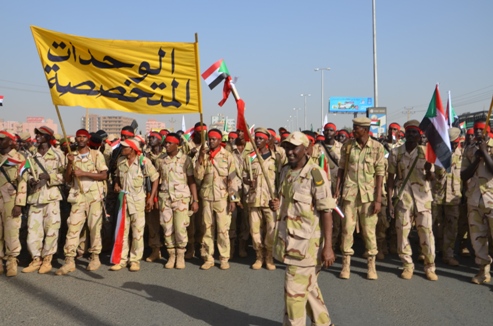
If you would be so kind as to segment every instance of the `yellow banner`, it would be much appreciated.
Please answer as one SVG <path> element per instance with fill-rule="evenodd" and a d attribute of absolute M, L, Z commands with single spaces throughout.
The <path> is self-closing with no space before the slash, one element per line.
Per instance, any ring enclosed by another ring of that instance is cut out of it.
<path fill-rule="evenodd" d="M 153 42 L 95 39 L 60 33 L 31 26 L 34 39 L 49 86 L 54 105 L 118 110 L 143 114 L 167 114 L 198 113 L 202 112 L 200 89 L 198 49 L 198 43 Z"/>

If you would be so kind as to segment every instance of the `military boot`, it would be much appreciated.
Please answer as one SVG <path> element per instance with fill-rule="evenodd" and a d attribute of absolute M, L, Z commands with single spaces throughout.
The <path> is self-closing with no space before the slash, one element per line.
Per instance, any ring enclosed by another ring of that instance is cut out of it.
<path fill-rule="evenodd" d="M 55 274 L 58 275 L 65 275 L 76 270 L 76 267 L 74 257 L 66 257 L 65 259 L 65 263 L 61 268 L 57 270 Z"/>
<path fill-rule="evenodd" d="M 169 256 L 168 260 L 164 267 L 167 269 L 172 269 L 175 267 L 176 255 L 176 250 L 175 248 L 167 249 Z"/>
<path fill-rule="evenodd" d="M 6 276 L 8 277 L 12 277 L 17 275 L 17 273 L 18 261 L 16 257 L 10 256 L 7 258 L 6 269 Z"/>
<path fill-rule="evenodd" d="M 376 259 L 379 260 L 384 260 L 385 256 L 385 252 L 384 247 L 385 240 L 381 240 L 377 242 L 377 248 L 378 252 L 376 256 Z"/>
<path fill-rule="evenodd" d="M 435 272 L 430 270 L 426 270 L 425 273 L 427 279 L 431 281 L 437 281 L 438 279 L 438 277 Z"/>
<path fill-rule="evenodd" d="M 208 270 L 214 266 L 214 261 L 212 260 L 206 260 L 200 267 L 200 269 L 204 270 Z"/>
<path fill-rule="evenodd" d="M 402 273 L 401 274 L 401 278 L 402 278 L 406 280 L 410 280 L 412 278 L 413 274 L 413 268 L 409 267 L 405 267 Z"/>
<path fill-rule="evenodd" d="M 256 250 L 256 260 L 252 266 L 251 267 L 252 269 L 257 270 L 261 269 L 263 264 L 263 260 L 264 260 L 262 249 L 258 249 L 260 250 Z"/>
<path fill-rule="evenodd" d="M 339 276 L 342 279 L 349 279 L 350 277 L 350 264 L 351 256 L 347 255 L 344 255 L 342 258 L 342 269 Z"/>
<path fill-rule="evenodd" d="M 90 271 L 94 271 L 98 269 L 101 265 L 99 257 L 99 254 L 92 253 L 89 264 L 88 265 L 86 269 L 86 270 Z"/>
<path fill-rule="evenodd" d="M 157 260 L 161 259 L 161 252 L 159 247 L 157 248 L 152 248 L 152 253 L 146 258 L 146 262 L 153 262 Z"/>
<path fill-rule="evenodd" d="M 52 255 L 48 255 L 44 257 L 43 260 L 42 264 L 38 272 L 40 274 L 45 274 L 51 271 L 52 269 L 51 260 L 52 262 Z"/>
<path fill-rule="evenodd" d="M 188 243 L 187 246 L 187 250 L 185 255 L 185 259 L 192 259 L 194 256 L 195 251 L 194 244 Z"/>
<path fill-rule="evenodd" d="M 247 241 L 242 239 L 240 239 L 239 242 L 239 257 L 244 258 L 248 256 L 247 249 Z"/>
<path fill-rule="evenodd" d="M 488 265 L 482 265 L 481 264 L 479 273 L 474 276 L 471 281 L 476 284 L 488 283 L 491 281 L 490 268 L 490 264 L 486 264 Z"/>
<path fill-rule="evenodd" d="M 220 269 L 222 270 L 226 270 L 230 268 L 230 263 L 229 265 L 228 259 L 224 258 L 221 258 L 220 261 Z"/>
<path fill-rule="evenodd" d="M 177 248 L 176 251 L 176 264 L 175 268 L 178 269 L 185 269 L 185 253 L 186 249 L 184 248 Z"/>
<path fill-rule="evenodd" d="M 378 278 L 376 270 L 375 257 L 376 256 L 369 256 L 367 261 L 368 269 L 367 275 L 367 279 L 372 280 L 377 280 Z"/>
<path fill-rule="evenodd" d="M 130 262 L 130 266 L 129 269 L 131 272 L 135 272 L 140 271 L 140 263 L 138 262 Z"/>
<path fill-rule="evenodd" d="M 34 257 L 34 258 L 30 264 L 21 271 L 24 273 L 29 273 L 37 271 L 40 269 L 42 262 L 40 258 L 41 257 Z"/>
<path fill-rule="evenodd" d="M 269 270 L 271 271 L 276 269 L 276 267 L 274 263 L 273 258 L 272 251 L 266 251 L 265 261 L 267 270 Z"/>

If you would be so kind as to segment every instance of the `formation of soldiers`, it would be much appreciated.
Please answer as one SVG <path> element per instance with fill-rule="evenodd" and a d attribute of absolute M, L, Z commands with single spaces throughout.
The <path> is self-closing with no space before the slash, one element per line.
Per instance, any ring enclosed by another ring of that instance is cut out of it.
<path fill-rule="evenodd" d="M 62 275 L 75 271 L 75 259 L 89 253 L 88 271 L 97 271 L 101 265 L 99 257 L 104 248 L 112 251 L 112 272 L 127 268 L 134 272 L 140 270 L 144 252 L 144 233 L 148 234 L 148 245 L 153 251 L 144 261 L 153 262 L 161 260 L 163 243 L 167 252 L 165 268 L 185 269 L 185 260 L 199 255 L 203 260 L 200 269 L 207 270 L 215 265 L 215 250 L 217 246 L 220 270 L 229 270 L 229 260 L 236 254 L 246 258 L 250 238 L 256 257 L 251 269 L 276 270 L 274 258 L 293 266 L 333 264 L 329 251 L 309 254 L 316 244 L 302 239 L 319 239 L 316 249 L 324 242 L 342 255 L 341 279 L 350 279 L 354 236 L 359 233 L 364 242 L 368 265 L 367 279 L 378 279 L 376 262 L 390 253 L 398 254 L 403 264 L 402 279 L 412 279 L 414 268 L 409 234 L 414 227 L 419 237 L 419 259 L 423 260 L 426 278 L 432 281 L 438 280 L 435 270 L 436 253 L 440 252 L 443 262 L 451 266 L 458 266 L 457 254 L 468 254 L 468 240 L 472 245 L 479 272 L 471 281 L 478 284 L 490 281 L 490 249 L 493 230 L 493 140 L 484 121 L 477 121 L 463 138 L 458 127 L 448 130 L 453 154 L 450 172 L 426 161 L 425 138 L 417 120 L 407 121 L 402 128 L 396 123 L 389 124 L 389 133 L 377 139 L 370 132 L 370 119 L 354 118 L 352 131 L 338 130 L 333 123 L 325 124 L 322 136 L 310 131 L 291 133 L 285 129 L 257 128 L 250 137 L 240 130 L 228 133 L 197 123 L 190 138 L 182 132 L 152 131 L 144 139 L 129 126 L 122 129 L 120 137 L 108 136 L 102 129 L 94 134 L 80 128 L 73 139 L 59 139 L 49 127 L 35 128 L 35 141 L 31 140 L 29 133 L 17 134 L 8 130 L 0 131 L 0 272 L 15 277 L 21 248 L 20 231 L 22 218 L 27 219 L 27 248 L 33 260 L 21 272 L 49 273 L 59 246 L 63 246 L 65 264 L 54 273 Z M 294 159 L 311 165 L 311 170 L 294 170 Z M 330 232 L 324 232 L 323 222 L 326 211 L 331 212 Z M 317 230 L 305 226 L 313 225 L 311 212 L 320 211 Z M 126 219 L 118 216 L 122 204 Z"/>

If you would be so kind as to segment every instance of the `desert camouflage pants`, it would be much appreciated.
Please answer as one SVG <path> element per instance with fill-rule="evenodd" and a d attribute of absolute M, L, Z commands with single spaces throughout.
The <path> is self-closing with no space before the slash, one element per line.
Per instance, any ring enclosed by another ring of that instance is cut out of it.
<path fill-rule="evenodd" d="M 217 230 L 217 244 L 219 253 L 221 259 L 229 259 L 230 255 L 230 249 L 229 230 L 231 222 L 231 215 L 227 211 L 228 201 L 226 199 L 219 201 L 209 201 L 203 200 L 203 222 L 204 234 L 202 243 L 203 255 L 203 259 L 207 261 L 212 261 L 214 253 L 214 237 Z"/>
<path fill-rule="evenodd" d="M 267 207 L 250 207 L 250 218 L 249 222 L 250 226 L 250 233 L 252 237 L 252 243 L 254 250 L 260 250 L 265 248 L 268 252 L 272 252 L 274 239 L 274 234 L 277 217 L 277 214 Z"/>
<path fill-rule="evenodd" d="M 344 199 L 342 210 L 345 216 L 342 220 L 342 228 L 341 251 L 343 255 L 354 255 L 354 250 L 352 249 L 354 241 L 354 232 L 358 220 L 361 227 L 361 232 L 365 243 L 365 247 L 369 256 L 377 256 L 376 229 L 378 218 L 377 214 L 373 214 L 373 202 L 366 203 L 362 203 L 359 195 L 354 202 L 350 202 Z"/>
<path fill-rule="evenodd" d="M 190 222 L 189 209 L 190 197 L 175 201 L 171 201 L 170 198 L 165 198 L 160 196 L 159 200 L 160 214 L 160 223 L 164 231 L 164 240 L 165 244 L 168 249 L 175 248 L 184 248 L 187 246 L 188 240 L 187 228 Z"/>
<path fill-rule="evenodd" d="M 68 227 L 64 249 L 64 253 L 66 257 L 76 257 L 76 251 L 80 241 L 79 237 L 86 221 L 87 221 L 87 226 L 89 230 L 90 244 L 88 251 L 95 254 L 100 254 L 102 249 L 101 229 L 102 225 L 102 216 L 103 212 L 102 207 L 102 202 L 95 201 L 89 202 L 81 199 L 81 202 L 72 204 L 70 215 L 67 221 L 67 225 Z"/>
<path fill-rule="evenodd" d="M 123 240 L 121 259 L 120 263 L 123 267 L 129 259 L 130 262 L 139 262 L 142 258 L 144 250 L 144 239 L 145 217 L 144 208 L 142 203 L 142 209 L 133 210 L 130 214 L 127 207 L 127 215 L 125 220 L 125 224 Z M 129 234 L 130 228 L 132 231 L 131 248 L 129 248 Z M 130 250 L 130 256 L 128 255 Z"/>
<path fill-rule="evenodd" d="M 16 257 L 20 254 L 21 250 L 21 245 L 19 237 L 19 230 L 21 226 L 21 214 L 17 217 L 12 217 L 12 211 L 15 203 L 14 198 L 9 199 L 8 202 L 4 202 L 4 201 L 0 194 L 0 258 L 11 256 Z"/>
<path fill-rule="evenodd" d="M 455 242 L 456 242 L 458 231 L 458 224 L 460 212 L 459 205 L 433 205 L 434 213 L 434 218 L 436 219 L 433 224 L 437 223 L 438 231 L 441 236 L 441 241 L 436 241 L 436 243 L 440 245 L 442 249 L 442 255 L 444 259 L 449 259 L 454 257 Z"/>
<path fill-rule="evenodd" d="M 480 199 L 479 207 L 468 205 L 468 219 L 471 242 L 475 252 L 475 263 L 478 265 L 492 264 L 492 259 L 488 252 L 489 246 L 488 240 L 489 236 L 493 235 L 493 208 L 490 207 L 486 208 L 482 199 Z"/>
<path fill-rule="evenodd" d="M 145 212 L 145 223 L 147 227 L 148 233 L 148 243 L 149 247 L 154 248 L 158 248 L 162 247 L 160 236 L 160 211 L 158 208 L 154 208 L 149 212 Z"/>
<path fill-rule="evenodd" d="M 56 253 L 58 245 L 58 238 L 61 222 L 60 209 L 60 205 L 59 201 L 55 201 L 46 204 L 32 205 L 30 207 L 28 219 L 28 226 L 27 247 L 32 257 L 44 257 L 48 255 L 52 255 Z"/>
<path fill-rule="evenodd" d="M 418 212 L 414 204 L 406 206 L 403 201 L 399 201 L 394 210 L 396 222 L 397 244 L 397 250 L 400 258 L 403 263 L 404 267 L 414 269 L 414 264 L 412 258 L 412 249 L 408 237 L 412 227 L 413 216 L 418 233 L 421 252 L 425 257 L 424 270 L 435 271 L 435 241 L 432 229 L 432 219 L 431 210 L 429 210 Z"/>
<path fill-rule="evenodd" d="M 331 325 L 331 320 L 320 289 L 318 285 L 318 278 L 321 268 L 320 266 L 298 267 L 300 266 L 287 265 L 285 275 L 285 308 L 283 325 L 306 325 L 306 316 L 308 315 L 313 325 Z"/>

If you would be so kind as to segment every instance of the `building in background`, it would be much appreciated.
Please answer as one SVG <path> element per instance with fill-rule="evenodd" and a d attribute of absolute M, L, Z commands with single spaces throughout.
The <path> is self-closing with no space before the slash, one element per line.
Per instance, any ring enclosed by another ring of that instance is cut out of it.
<path fill-rule="evenodd" d="M 224 114 L 217 114 L 219 115 L 212 116 L 211 119 L 211 125 L 207 128 L 209 129 L 216 128 L 222 131 L 232 131 L 236 130 L 236 120 L 233 118 L 227 118 L 229 117 L 222 115 Z"/>
<path fill-rule="evenodd" d="M 150 132 L 152 130 L 157 130 L 166 129 L 166 126 L 164 122 L 158 121 L 154 119 L 148 119 L 146 123 L 146 129 L 145 127 L 146 133 L 146 134 Z"/>
<path fill-rule="evenodd" d="M 107 134 L 119 134 L 121 130 L 124 126 L 128 126 L 136 123 L 134 119 L 132 118 L 121 116 L 101 116 L 93 114 L 89 114 L 87 119 L 89 123 L 88 126 L 88 132 L 95 132 L 100 129 L 106 131 Z M 81 128 L 86 129 L 86 116 L 81 118 Z"/>
<path fill-rule="evenodd" d="M 31 137 L 34 137 L 34 129 L 42 126 L 46 126 L 52 129 L 56 135 L 58 132 L 58 125 L 51 119 L 46 119 L 43 117 L 27 117 L 26 122 L 10 121 L 5 121 L 2 119 L 0 119 L 0 130 L 7 129 L 13 130 L 17 134 L 24 132 L 29 132 L 31 135 Z"/>

